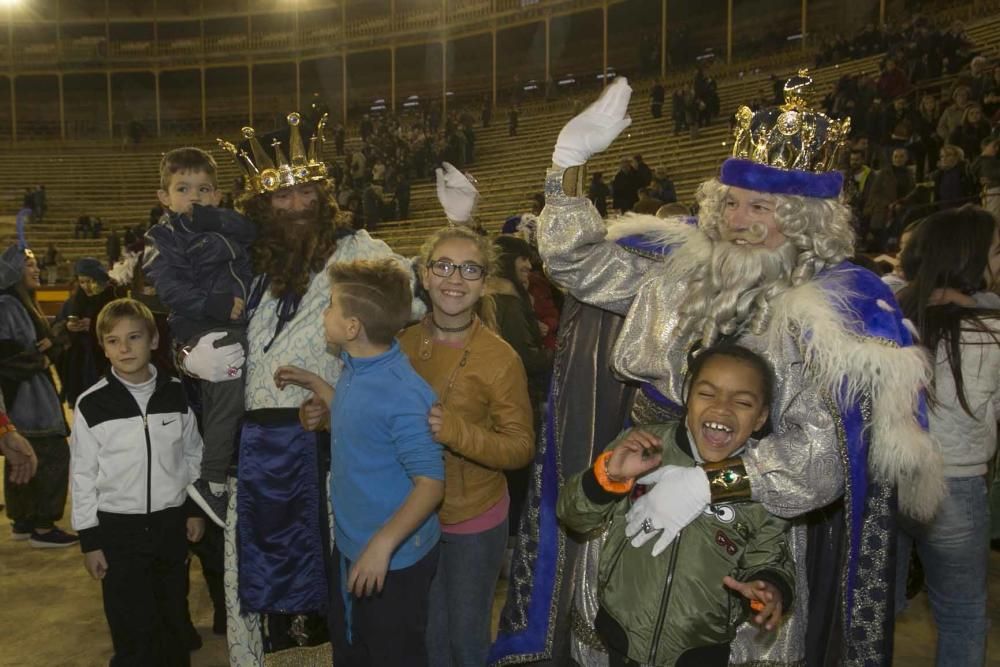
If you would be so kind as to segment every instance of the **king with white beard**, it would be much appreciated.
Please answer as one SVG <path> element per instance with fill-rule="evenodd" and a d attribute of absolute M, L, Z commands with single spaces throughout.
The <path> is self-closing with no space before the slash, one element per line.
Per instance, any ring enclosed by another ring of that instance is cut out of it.
<path fill-rule="evenodd" d="M 628 216 L 607 226 L 581 191 L 583 165 L 628 126 L 629 85 L 620 79 L 561 131 L 546 180 L 547 204 L 540 217 L 538 242 L 549 275 L 576 299 L 623 318 L 609 357 L 617 376 L 641 385 L 631 411 L 633 423 L 661 422 L 682 415 L 687 361 L 701 349 L 726 338 L 761 353 L 772 365 L 777 381 L 767 434 L 738 458 L 694 468 L 661 468 L 657 475 L 671 483 L 653 484 L 628 513 L 634 547 L 662 551 L 690 521 L 716 502 L 761 502 L 772 514 L 796 520 L 789 540 L 798 571 L 794 606 L 776 633 L 744 624 L 731 644 L 730 664 L 759 665 L 892 664 L 893 521 L 898 509 L 917 518 L 931 517 L 943 491 L 939 454 L 925 430 L 923 391 L 929 379 L 928 362 L 916 346 L 892 295 L 876 276 L 848 261 L 854 252 L 849 210 L 840 200 L 842 176 L 834 169 L 849 126 L 810 110 L 798 94 L 810 81 L 803 72 L 786 85 L 787 103 L 780 108 L 738 112 L 733 155 L 698 191 L 698 220 Z M 592 625 L 598 606 L 596 579 L 600 539 L 590 540 L 572 560 L 550 514 L 559 481 L 576 471 L 545 472 L 566 457 L 546 454 L 545 448 L 585 447 L 598 454 L 607 443 L 560 442 L 561 425 L 578 419 L 571 392 L 583 392 L 582 404 L 597 392 L 592 387 L 564 386 L 558 360 L 548 420 L 531 492 L 534 511 L 522 525 L 522 552 L 516 555 L 508 601 L 491 657 L 493 664 L 516 664 L 554 658 L 564 611 L 556 608 L 560 597 L 571 596 L 572 657 L 582 665 L 607 665 L 607 655 Z"/>

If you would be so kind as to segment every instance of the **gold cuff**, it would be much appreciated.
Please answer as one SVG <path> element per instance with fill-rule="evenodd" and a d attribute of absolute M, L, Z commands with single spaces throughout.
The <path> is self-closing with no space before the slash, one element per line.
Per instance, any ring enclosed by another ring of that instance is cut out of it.
<path fill-rule="evenodd" d="M 744 464 L 740 458 L 731 458 L 720 462 L 704 464 L 704 468 L 709 480 L 712 503 L 729 502 L 746 502 L 751 500 L 751 488 Z"/>

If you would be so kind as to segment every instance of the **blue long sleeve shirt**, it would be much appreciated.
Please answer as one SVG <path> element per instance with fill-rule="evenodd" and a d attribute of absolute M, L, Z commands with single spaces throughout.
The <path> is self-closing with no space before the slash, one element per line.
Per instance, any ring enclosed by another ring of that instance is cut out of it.
<path fill-rule="evenodd" d="M 339 378 L 331 408 L 331 472 L 330 491 L 335 521 L 335 541 L 340 551 L 351 561 L 355 561 L 375 534 L 401 506 L 413 488 L 414 476 L 444 480 L 443 448 L 433 440 L 426 417 L 436 398 L 432 389 L 413 369 L 395 340 L 389 351 L 374 357 L 358 359 L 342 353 L 345 366 Z M 401 569 L 416 563 L 434 547 L 441 535 L 437 513 L 432 513 L 395 551 L 390 562 L 389 570 Z"/>

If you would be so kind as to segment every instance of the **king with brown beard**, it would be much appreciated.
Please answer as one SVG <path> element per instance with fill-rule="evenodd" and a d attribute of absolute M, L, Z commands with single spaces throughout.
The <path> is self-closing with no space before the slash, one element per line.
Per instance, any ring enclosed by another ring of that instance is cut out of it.
<path fill-rule="evenodd" d="M 286 129 L 258 138 L 252 128 L 244 128 L 240 146 L 219 140 L 243 171 L 243 190 L 236 204 L 259 228 L 252 252 L 255 275 L 248 300 L 245 414 L 238 447 L 238 474 L 229 481 L 230 502 L 225 537 L 225 587 L 230 665 L 241 667 L 264 665 L 266 653 L 291 652 L 294 664 L 329 664 L 324 615 L 327 606 L 331 521 L 328 500 L 329 434 L 304 431 L 298 420 L 298 408 L 312 398 L 309 392 L 294 385 L 279 389 L 274 380 L 278 367 L 291 365 L 310 369 L 334 385 L 340 372 L 340 360 L 328 351 L 322 328 L 322 313 L 329 301 L 330 285 L 325 268 L 334 263 L 391 256 L 390 248 L 364 231 L 355 231 L 337 209 L 322 154 L 324 118 L 312 133 L 297 113 L 291 113 Z M 191 371 L 191 359 L 225 366 L 225 349 L 194 350 L 184 365 Z M 310 137 L 308 151 L 302 137 Z"/>

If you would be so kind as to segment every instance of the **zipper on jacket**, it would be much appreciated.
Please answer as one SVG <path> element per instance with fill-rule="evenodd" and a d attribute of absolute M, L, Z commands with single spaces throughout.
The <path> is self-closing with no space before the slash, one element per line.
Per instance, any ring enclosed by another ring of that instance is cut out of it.
<path fill-rule="evenodd" d="M 227 264 L 230 273 L 240 286 L 243 294 L 243 299 L 246 300 L 247 294 L 246 286 L 233 269 L 232 263 L 236 258 L 236 253 L 229 241 L 223 234 L 215 232 L 224 242 L 231 255 L 231 259 Z"/>
<path fill-rule="evenodd" d="M 147 470 L 146 479 L 147 483 L 146 494 L 146 515 L 151 514 L 151 469 L 152 465 L 151 440 L 148 425 L 147 415 L 143 414 L 142 418 L 146 443 L 147 459 Z"/>
<path fill-rule="evenodd" d="M 662 631 L 663 625 L 665 621 L 672 587 L 672 581 L 678 556 L 681 538 L 684 535 L 682 530 L 675 539 L 668 567 L 667 579 L 665 585 L 664 595 L 661 599 L 660 609 L 652 636 L 652 642 L 649 662 L 654 665 L 656 662 L 659 645 L 658 639 Z"/>
<path fill-rule="evenodd" d="M 630 539 L 623 533 L 624 538 L 622 541 L 610 555 L 608 563 L 608 567 L 604 579 L 600 584 L 600 588 L 604 588 L 607 584 L 624 551 L 625 547 L 629 545 Z M 610 534 L 614 527 L 613 522 L 608 528 L 609 534 Z"/>

